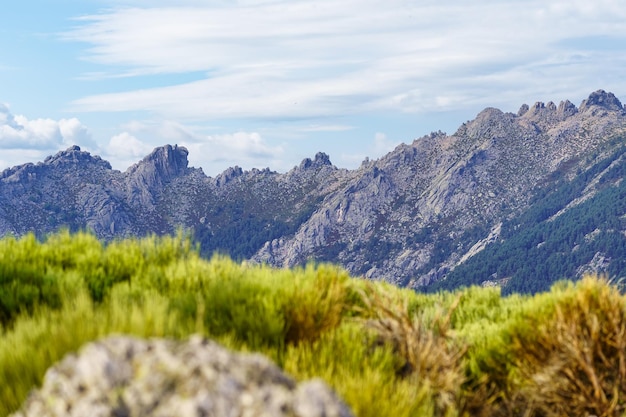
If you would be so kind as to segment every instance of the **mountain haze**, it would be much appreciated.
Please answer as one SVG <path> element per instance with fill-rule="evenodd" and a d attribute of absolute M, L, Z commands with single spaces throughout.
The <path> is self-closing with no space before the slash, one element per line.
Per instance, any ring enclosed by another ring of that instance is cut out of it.
<path fill-rule="evenodd" d="M 522 105 L 516 114 L 488 107 L 450 136 L 439 131 L 402 145 L 378 160 L 365 160 L 357 170 L 347 170 L 334 167 L 326 154 L 319 153 L 283 175 L 268 169 L 245 171 L 235 166 L 213 178 L 188 165 L 186 148 L 168 145 L 158 148 L 124 172 L 113 170 L 109 163 L 74 146 L 37 164 L 27 164 L 8 169 L 0 175 L 0 234 L 22 235 L 32 230 L 40 237 L 63 226 L 74 230 L 88 228 L 104 240 L 124 236 L 171 233 L 181 226 L 192 231 L 205 255 L 218 251 L 240 259 L 291 267 L 312 260 L 340 263 L 354 274 L 416 288 L 438 288 L 468 284 L 498 285 L 525 292 L 543 288 L 546 280 L 577 276 L 587 271 L 607 272 L 618 277 L 626 273 L 626 241 L 624 237 L 626 205 L 620 202 L 622 178 L 626 173 L 626 110 L 613 94 L 598 89 L 578 106 L 566 101 Z M 563 254 L 562 261 L 571 263 L 570 268 L 549 270 L 558 275 L 541 278 L 519 275 L 528 268 L 530 254 L 557 264 L 555 252 Z M 527 258 L 517 268 L 512 259 Z M 489 260 L 498 259 L 499 265 L 490 265 Z M 532 238 L 521 234 L 536 231 Z M 527 283 L 540 278 L 543 283 Z"/>

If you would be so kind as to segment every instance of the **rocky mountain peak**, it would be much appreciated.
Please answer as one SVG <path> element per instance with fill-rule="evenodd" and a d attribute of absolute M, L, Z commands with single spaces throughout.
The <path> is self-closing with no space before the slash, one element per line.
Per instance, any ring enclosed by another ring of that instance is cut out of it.
<path fill-rule="evenodd" d="M 564 117 L 568 117 L 573 115 L 577 113 L 579 111 L 578 110 L 575 105 L 568 100 L 564 100 L 566 101 L 561 101 L 557 109 L 557 113 L 561 116 Z"/>
<path fill-rule="evenodd" d="M 49 156 L 44 160 L 43 165 L 46 165 L 54 167 L 58 167 L 62 165 L 72 164 L 76 165 L 81 164 L 96 164 L 101 166 L 106 169 L 111 169 L 109 162 L 103 160 L 98 156 L 93 156 L 88 152 L 82 151 L 80 147 L 75 144 L 67 149 L 59 152 L 53 156 Z"/>
<path fill-rule="evenodd" d="M 469 138 L 481 138 L 489 136 L 494 128 L 510 117 L 505 115 L 501 110 L 489 107 L 479 113 L 476 117 L 476 119 L 466 124 L 465 132 Z"/>
<path fill-rule="evenodd" d="M 216 177 L 214 182 L 217 187 L 223 186 L 231 182 L 235 179 L 242 176 L 244 173 L 241 167 L 237 166 L 233 167 L 228 168 Z"/>
<path fill-rule="evenodd" d="M 188 173 L 188 150 L 183 147 L 166 145 L 154 149 L 151 153 L 138 163 L 134 165 L 127 170 L 127 179 L 128 191 L 134 204 L 139 204 L 149 209 L 153 206 L 155 196 L 160 193 L 164 185 L 170 182 L 175 178 Z"/>
<path fill-rule="evenodd" d="M 315 156 L 314 160 L 307 158 L 304 159 L 299 166 L 300 169 L 317 168 L 325 166 L 332 166 L 329 156 L 325 153 L 319 151 Z"/>
<path fill-rule="evenodd" d="M 518 117 L 533 123 L 541 129 L 546 130 L 551 128 L 571 117 L 575 115 L 579 112 L 578 108 L 568 100 L 565 100 L 560 102 L 558 106 L 552 101 L 545 103 L 541 101 L 537 101 L 534 105 L 530 106 L 523 104 L 517 113 L 517 117 Z"/>
<path fill-rule="evenodd" d="M 132 176 L 138 176 L 143 177 L 151 182 L 158 181 L 160 184 L 171 181 L 175 177 L 185 174 L 188 170 L 188 150 L 184 147 L 167 145 L 156 148 L 147 156 L 138 163 L 129 168 L 127 172 Z"/>
<path fill-rule="evenodd" d="M 547 117 L 549 118 L 554 116 L 557 111 L 557 106 L 551 101 L 547 103 L 547 104 L 541 101 L 537 101 L 534 105 L 530 106 L 526 112 L 521 116 L 528 119 L 537 120 L 543 119 Z"/>
<path fill-rule="evenodd" d="M 607 110 L 616 111 L 624 111 L 624 107 L 617 97 L 613 93 L 605 91 L 601 89 L 590 94 L 588 98 L 581 103 L 580 108 L 580 112 L 587 111 L 594 106 L 598 106 Z"/>
<path fill-rule="evenodd" d="M 184 147 L 166 145 L 161 147 L 156 148 L 137 165 L 147 165 L 152 167 L 159 176 L 165 180 L 170 180 L 175 177 L 187 172 L 188 162 L 188 150 Z"/>
<path fill-rule="evenodd" d="M 6 169 L 0 174 L 0 179 L 8 179 L 9 181 L 20 182 L 32 180 L 46 171 L 50 169 L 56 170 L 59 169 L 63 170 L 86 169 L 100 168 L 106 170 L 112 169 L 110 163 L 102 159 L 98 156 L 93 156 L 88 152 L 82 151 L 79 146 L 75 145 L 52 156 L 48 156 L 44 161 L 36 164 L 30 163 Z"/>
<path fill-rule="evenodd" d="M 315 156 L 315 158 L 314 163 L 320 165 L 332 165 L 332 164 L 329 157 L 330 156 L 325 153 L 321 152 L 318 152 Z"/>
<path fill-rule="evenodd" d="M 337 169 L 323 152 L 305 160 L 285 174 L 255 169 L 229 168 L 215 178 L 206 177 L 202 171 L 188 167 L 187 149 L 177 146 L 162 146 L 123 173 L 103 168 L 109 164 L 74 146 L 37 164 L 28 164 L 6 170 L 0 177 L 0 234 L 22 234 L 35 229 L 41 236 L 63 225 L 92 230 L 105 239 L 134 234 L 168 233 L 181 226 L 193 229 L 206 255 L 218 250 L 238 257 L 280 266 L 293 266 L 311 259 L 340 263 L 352 273 L 418 287 L 443 278 L 469 251 L 487 237 L 496 224 L 531 207 L 536 189 L 575 177 L 609 154 L 620 154 L 626 143 L 626 110 L 613 94 L 601 90 L 591 93 L 579 108 L 567 100 L 523 105 L 517 114 L 487 107 L 473 119 L 462 124 L 452 136 L 438 131 L 399 146 L 376 161 L 367 160 L 356 170 Z"/>
<path fill-rule="evenodd" d="M 528 104 L 522 104 L 520 107 L 520 108 L 517 113 L 517 116 L 520 117 L 527 113 L 529 111 L 529 107 Z"/>

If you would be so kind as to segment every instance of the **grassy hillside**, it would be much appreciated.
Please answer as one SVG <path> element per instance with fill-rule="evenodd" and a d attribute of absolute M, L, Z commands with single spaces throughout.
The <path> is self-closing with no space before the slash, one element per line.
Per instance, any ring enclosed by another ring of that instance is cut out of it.
<path fill-rule="evenodd" d="M 105 245 L 89 234 L 65 232 L 50 236 L 43 244 L 32 237 L 0 239 L 0 416 L 16 411 L 31 389 L 41 383 L 45 370 L 65 355 L 89 341 L 114 333 L 179 338 L 195 333 L 206 335 L 233 349 L 261 351 L 298 379 L 321 376 L 342 396 L 358 416 L 504 416 L 621 415 L 626 408 L 626 303 L 618 289 L 601 279 L 588 277 L 577 283 L 558 283 L 548 292 L 530 296 L 502 297 L 497 289 L 473 288 L 427 295 L 349 277 L 345 271 L 331 265 L 310 265 L 302 269 L 282 270 L 236 263 L 222 256 L 205 261 L 185 236 L 118 241 Z"/>

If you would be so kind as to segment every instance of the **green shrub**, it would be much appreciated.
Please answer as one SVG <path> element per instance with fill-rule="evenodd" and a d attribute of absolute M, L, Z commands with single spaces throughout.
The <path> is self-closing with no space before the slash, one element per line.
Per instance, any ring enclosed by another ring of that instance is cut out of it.
<path fill-rule="evenodd" d="M 349 308 L 347 302 L 350 291 L 348 285 L 348 276 L 346 272 L 338 268 L 325 265 L 316 268 L 310 265 L 304 269 L 294 271 L 293 276 L 281 287 L 283 291 L 281 296 L 285 301 L 282 308 L 285 316 L 285 335 L 287 343 L 313 342 L 319 338 L 323 333 L 338 327 Z"/>
<path fill-rule="evenodd" d="M 193 323 L 184 323 L 169 311 L 169 303 L 166 299 L 155 293 L 132 294 L 120 287 L 120 290 L 114 290 L 107 305 L 96 306 L 86 292 L 65 300 L 61 308 L 53 311 L 48 308 L 36 309 L 33 314 L 20 316 L 15 322 L 11 330 L 0 335 L 0 415 L 6 415 L 18 409 L 31 389 L 40 384 L 47 369 L 69 352 L 77 351 L 83 344 L 113 333 L 131 334 L 144 337 L 160 336 L 179 337 L 193 331 Z"/>
<path fill-rule="evenodd" d="M 491 348 L 483 352 L 482 370 L 485 384 L 490 386 L 488 390 L 497 393 L 493 415 L 548 416 L 581 415 L 620 416 L 626 411 L 626 307 L 624 298 L 617 289 L 604 280 L 591 277 L 587 277 L 575 284 L 570 283 L 555 285 L 550 292 L 538 295 L 521 305 L 518 313 L 502 326 L 499 337 L 491 341 Z"/>
<path fill-rule="evenodd" d="M 10 237 L 0 240 L 0 325 L 10 324 L 20 312 L 31 312 L 36 305 L 43 304 L 58 306 L 60 301 L 54 269 L 46 261 L 39 244 L 33 235 L 29 235 L 19 240 Z"/>
<path fill-rule="evenodd" d="M 287 350 L 284 367 L 287 372 L 301 379 L 307 379 L 317 377 L 322 378 L 332 386 L 351 408 L 356 416 L 365 417 L 394 416 L 399 417 L 422 416 L 433 415 L 434 406 L 429 388 L 424 386 L 419 387 L 407 379 L 397 378 L 398 358 L 389 346 L 381 345 L 374 345 L 374 335 L 364 331 L 361 325 L 354 321 L 350 323 L 326 332 L 312 343 L 301 343 L 297 345 L 290 345 Z"/>
<path fill-rule="evenodd" d="M 542 295 L 502 297 L 498 289 L 472 287 L 452 293 L 420 294 L 384 283 L 353 279 L 342 269 L 331 265 L 314 265 L 288 270 L 235 262 L 222 256 L 204 260 L 186 236 L 154 237 L 101 243 L 91 234 L 62 231 L 40 242 L 33 236 L 0 239 L 0 416 L 16 411 L 31 389 L 41 383 L 46 369 L 87 342 L 114 333 L 179 338 L 198 333 L 213 338 L 233 349 L 262 352 L 298 379 L 322 377 L 346 400 L 358 417 L 391 416 L 546 416 L 579 415 L 616 416 L 626 413 L 626 301 L 617 288 L 601 279 L 589 277 L 575 284 L 561 283 Z"/>
<path fill-rule="evenodd" d="M 432 404 L 432 415 L 437 416 L 458 415 L 461 402 L 461 387 L 465 380 L 463 372 L 463 358 L 467 350 L 463 342 L 455 339 L 450 327 L 451 317 L 461 299 L 460 294 L 453 303 L 445 309 L 436 309 L 431 307 L 430 312 L 437 311 L 429 318 L 428 309 L 410 315 L 407 299 L 399 299 L 388 293 L 381 292 L 371 285 L 369 290 L 362 292 L 365 309 L 366 325 L 375 331 L 381 343 L 391 347 L 399 359 L 396 371 L 398 377 L 407 379 L 417 386 L 421 393 L 428 398 Z"/>

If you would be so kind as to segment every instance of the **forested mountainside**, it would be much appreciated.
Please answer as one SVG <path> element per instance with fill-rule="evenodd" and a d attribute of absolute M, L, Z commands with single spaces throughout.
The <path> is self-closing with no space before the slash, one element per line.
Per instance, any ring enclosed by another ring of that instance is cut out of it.
<path fill-rule="evenodd" d="M 234 167 L 213 178 L 188 165 L 186 148 L 168 145 L 159 148 L 123 173 L 112 169 L 106 161 L 73 147 L 39 163 L 13 167 L 0 174 L 0 233 L 20 235 L 32 231 L 41 236 L 63 227 L 92 230 L 99 238 L 172 233 L 180 226 L 192 231 L 205 256 L 219 251 L 235 258 L 289 267 L 312 260 L 337 262 L 354 274 L 416 288 L 441 288 L 468 284 L 501 285 L 508 291 L 536 291 L 563 277 L 576 277 L 588 271 L 604 272 L 617 277 L 625 275 L 626 246 L 622 179 L 626 170 L 626 110 L 613 94 L 598 89 L 577 107 L 568 101 L 522 105 L 516 115 L 488 107 L 450 136 L 439 131 L 402 145 L 378 160 L 367 160 L 356 170 L 337 169 L 322 152 L 286 173 Z"/>

